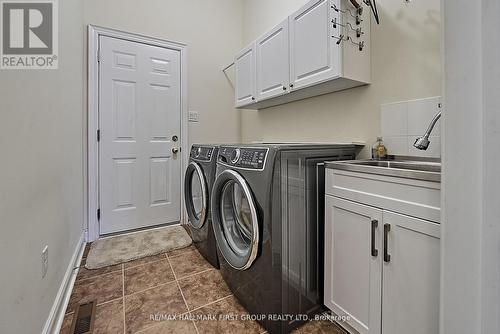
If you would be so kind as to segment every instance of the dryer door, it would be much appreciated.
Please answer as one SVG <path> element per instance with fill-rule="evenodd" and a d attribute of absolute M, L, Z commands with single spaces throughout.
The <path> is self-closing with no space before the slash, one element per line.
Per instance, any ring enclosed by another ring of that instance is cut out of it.
<path fill-rule="evenodd" d="M 209 202 L 208 201 L 208 189 L 206 180 L 200 165 L 192 161 L 188 166 L 186 171 L 184 184 L 185 186 L 184 191 L 186 208 L 188 215 L 190 225 L 196 229 L 200 229 L 205 223 L 207 219 Z"/>
<path fill-rule="evenodd" d="M 250 188 L 242 176 L 238 173 L 232 170 L 225 170 L 216 179 L 212 192 L 211 208 L 212 210 L 212 222 L 217 242 L 218 247 L 225 259 L 233 268 L 240 270 L 246 270 L 251 266 L 257 255 L 259 239 L 259 227 L 256 206 Z"/>

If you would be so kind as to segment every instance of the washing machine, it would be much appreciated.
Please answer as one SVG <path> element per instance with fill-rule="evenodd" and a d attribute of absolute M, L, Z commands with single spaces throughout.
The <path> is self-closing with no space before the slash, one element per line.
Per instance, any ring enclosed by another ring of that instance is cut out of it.
<path fill-rule="evenodd" d="M 188 226 L 194 244 L 202 256 L 215 268 L 219 268 L 216 241 L 212 226 L 210 210 L 210 194 L 215 178 L 218 147 L 215 145 L 195 145 L 192 145 L 190 153 L 190 161 L 185 173 L 184 188 L 185 202 L 188 219 Z"/>
<path fill-rule="evenodd" d="M 347 144 L 256 144 L 249 146 L 220 146 L 217 160 L 217 176 L 212 189 L 211 201 L 212 221 L 218 248 L 221 274 L 234 295 L 253 317 L 270 333 L 288 333 L 324 309 L 322 298 L 323 288 L 324 180 L 324 161 L 354 159 L 359 146 Z"/>

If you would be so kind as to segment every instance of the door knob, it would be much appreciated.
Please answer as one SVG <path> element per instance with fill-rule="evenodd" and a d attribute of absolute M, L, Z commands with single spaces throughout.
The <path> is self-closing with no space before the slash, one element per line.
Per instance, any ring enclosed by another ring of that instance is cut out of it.
<path fill-rule="evenodd" d="M 179 153 L 180 149 L 176 147 L 175 147 L 173 148 L 172 149 L 172 153 L 175 154 Z"/>

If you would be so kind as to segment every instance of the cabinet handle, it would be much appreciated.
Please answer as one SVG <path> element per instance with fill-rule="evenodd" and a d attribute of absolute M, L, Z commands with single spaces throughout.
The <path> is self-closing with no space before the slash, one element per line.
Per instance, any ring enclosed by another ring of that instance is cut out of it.
<path fill-rule="evenodd" d="M 376 230 L 378 226 L 378 220 L 372 220 L 371 224 L 371 256 L 376 257 L 378 256 L 378 251 L 375 247 L 375 242 Z"/>
<path fill-rule="evenodd" d="M 388 254 L 388 234 L 391 229 L 391 225 L 389 224 L 384 224 L 384 262 L 390 262 L 391 258 L 390 254 Z"/>

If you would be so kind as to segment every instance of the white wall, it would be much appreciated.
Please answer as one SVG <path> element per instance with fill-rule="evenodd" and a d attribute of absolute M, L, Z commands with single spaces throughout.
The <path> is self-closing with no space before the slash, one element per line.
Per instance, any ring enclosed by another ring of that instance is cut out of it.
<path fill-rule="evenodd" d="M 2 163 L 0 169 L 0 333 L 40 333 L 48 316 L 61 282 L 82 232 L 83 222 L 83 133 L 82 85 L 83 75 L 83 49 L 82 0 L 59 0 L 59 70 L 20 70 L 0 71 L 0 149 Z M 42 280 L 41 252 L 44 245 L 49 245 L 49 269 L 46 277 Z"/>
<path fill-rule="evenodd" d="M 483 209 L 482 244 L 481 250 L 482 258 L 482 279 L 481 283 L 482 289 L 481 293 L 482 299 L 482 325 L 483 333 L 500 333 L 500 205 L 498 205 L 500 201 L 500 120 L 500 40 L 498 36 L 500 29 L 500 2 L 496 0 L 484 0 L 482 7 L 482 17 L 481 21 L 482 26 L 483 100 L 483 118 L 482 122 L 483 132 L 482 136 L 483 140 L 483 201 L 482 205 Z"/>
<path fill-rule="evenodd" d="M 438 120 L 429 138 L 430 144 L 427 150 L 420 150 L 414 147 L 415 140 L 423 135 L 436 115 L 441 111 L 439 107 L 441 100 L 440 96 L 421 99 L 385 104 L 381 105 L 381 134 L 389 155 L 426 157 L 437 158 L 441 158 L 441 122 Z"/>
<path fill-rule="evenodd" d="M 242 111 L 242 137 L 244 141 L 262 140 L 349 141 L 353 140 L 364 141 L 371 145 L 380 131 L 380 104 L 441 95 L 441 64 L 440 41 L 441 34 L 440 13 L 440 2 L 435 0 L 419 0 L 407 5 L 402 1 L 378 1 L 381 25 L 377 26 L 372 20 L 372 85 L 343 91 L 258 111 Z M 304 4 L 308 0 L 244 0 L 244 21 L 243 33 L 244 44 L 249 43 Z M 364 154 L 369 155 L 369 149 L 365 149 Z"/>
<path fill-rule="evenodd" d="M 484 0 L 471 2 L 467 0 L 443 0 L 444 29 L 444 87 L 444 102 L 445 110 L 444 125 L 443 186 L 444 190 L 442 240 L 441 334 L 468 333 L 500 333 L 500 208 L 498 204 L 500 197 L 500 178 L 499 174 L 500 154 L 500 65 L 500 42 L 497 35 L 500 30 L 500 5 L 498 0 Z M 464 12 L 468 23 L 464 25 Z"/>
<path fill-rule="evenodd" d="M 223 75 L 222 68 L 232 61 L 234 55 L 241 47 L 242 2 L 233 0 L 213 0 L 209 1 L 197 0 L 182 1 L 176 0 L 150 0 L 146 1 L 128 0 L 84 0 L 84 23 L 97 25 L 188 44 L 188 76 L 189 110 L 199 111 L 199 123 L 190 123 L 189 127 L 190 143 L 199 142 L 238 142 L 240 138 L 240 112 L 234 109 L 234 96 L 230 81 Z"/>

